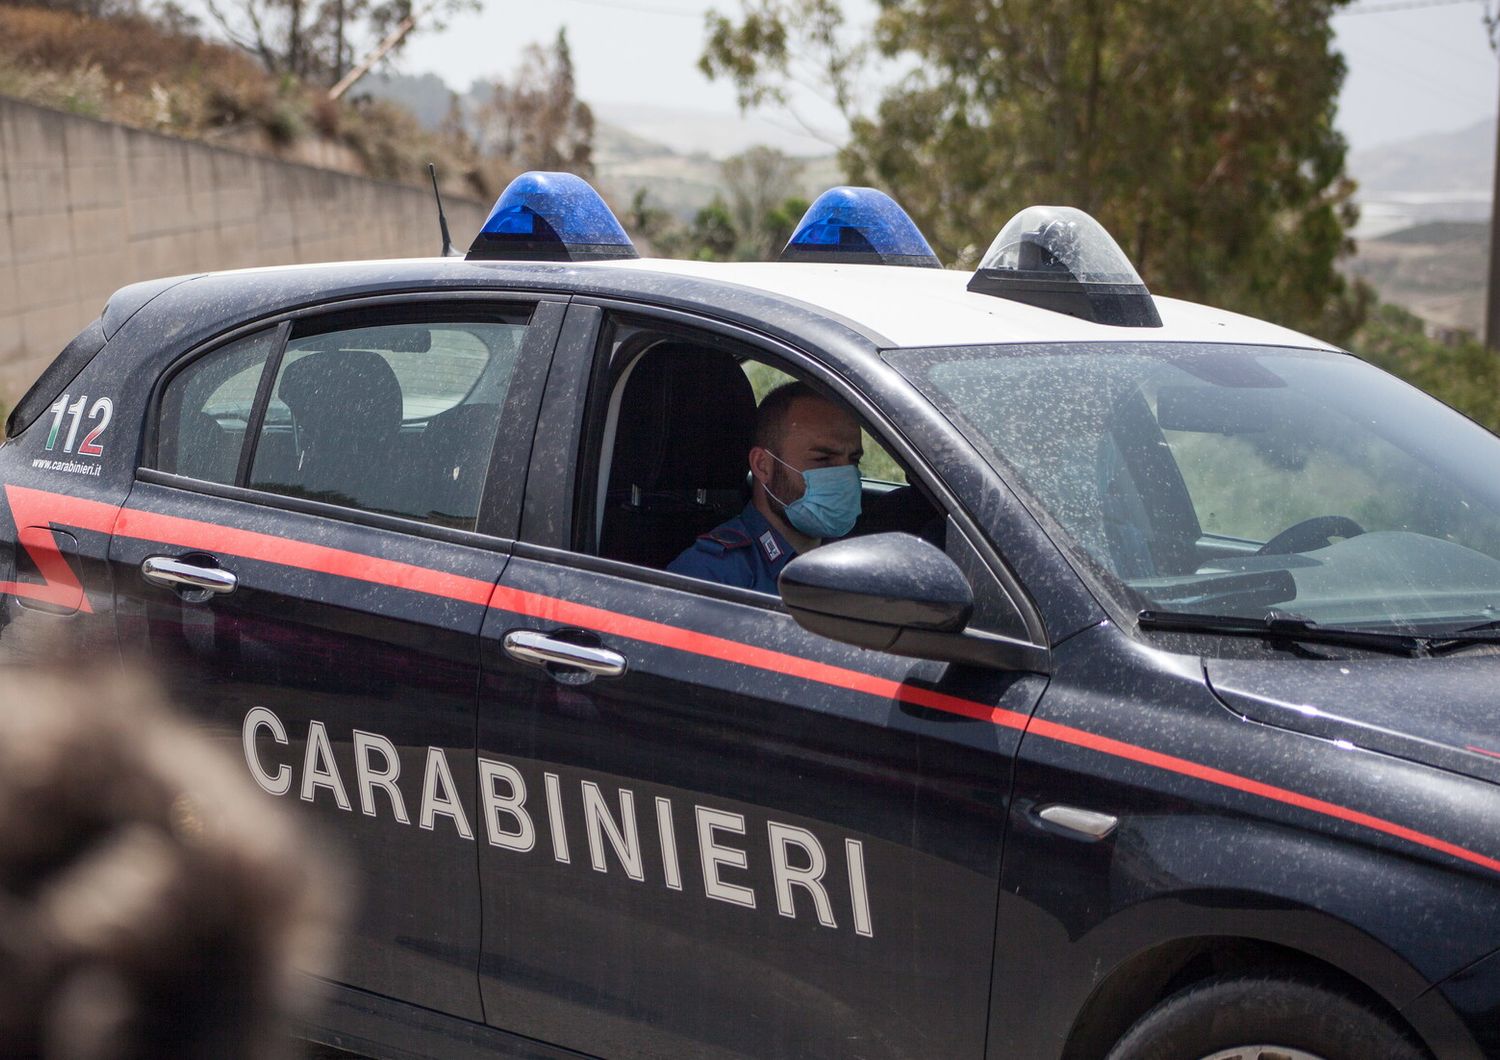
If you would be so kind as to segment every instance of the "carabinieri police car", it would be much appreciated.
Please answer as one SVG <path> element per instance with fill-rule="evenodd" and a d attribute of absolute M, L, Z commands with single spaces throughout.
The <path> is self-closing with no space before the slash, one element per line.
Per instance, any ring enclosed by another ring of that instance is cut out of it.
<path fill-rule="evenodd" d="M 266 797 L 298 803 L 351 853 L 363 888 L 342 971 L 313 1038 L 379 1056 L 1227 1058 L 1467 1058 L 1500 1053 L 1500 440 L 1344 351 L 1259 321 L 1151 295 L 1109 235 L 1078 211 L 1033 207 L 1004 227 L 975 274 L 941 269 L 914 225 L 878 191 L 837 188 L 814 204 L 780 262 L 727 264 L 641 259 L 603 202 L 577 177 L 528 173 L 505 192 L 467 257 L 253 270 L 145 282 L 119 291 L 13 410 L 0 456 L 0 651 L 62 633 L 82 650 L 144 656 L 236 750 Z M 793 538 L 716 532 L 745 510 L 759 396 L 795 379 L 863 430 L 858 522 L 847 535 L 785 557 Z M 780 573 L 775 593 L 666 570 L 706 532 L 709 552 L 759 548 Z"/>

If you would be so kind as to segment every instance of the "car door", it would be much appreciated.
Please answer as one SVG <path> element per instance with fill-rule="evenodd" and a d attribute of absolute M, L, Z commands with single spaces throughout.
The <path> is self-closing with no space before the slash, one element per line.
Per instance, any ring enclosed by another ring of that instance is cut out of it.
<path fill-rule="evenodd" d="M 605 488 L 597 454 L 639 418 L 620 408 L 626 361 L 654 341 L 649 316 L 626 325 L 577 306 L 568 321 L 599 320 L 598 342 L 561 345 L 539 427 L 522 534 L 485 622 L 479 728 L 479 842 L 484 918 L 481 988 L 489 1022 L 540 1040 L 606 1056 L 981 1056 L 984 1050 L 1000 864 L 1012 760 L 1020 732 L 1046 681 L 1039 675 L 948 666 L 854 648 L 801 630 L 775 596 L 718 586 L 590 553 L 596 506 L 575 501 Z M 744 335 L 661 325 L 675 355 L 701 349 L 705 359 L 765 354 Z M 692 402 L 726 423 L 734 416 L 716 387 L 685 381 Z M 812 374 L 811 363 L 779 349 L 783 371 Z M 949 551 L 963 549 L 962 534 L 949 524 Z M 999 590 L 978 579 L 979 596 Z M 837 379 L 812 376 L 836 392 Z"/>
<path fill-rule="evenodd" d="M 562 312 L 561 304 L 506 300 L 445 301 L 430 298 L 374 302 L 259 323 L 182 358 L 156 391 L 146 454 L 111 545 L 120 639 L 128 655 L 142 655 L 167 678 L 176 698 L 244 756 L 246 770 L 268 794 L 300 803 L 347 868 L 350 923 L 339 979 L 348 985 L 475 1021 L 482 1018 L 476 976 L 480 910 L 472 812 L 478 635 L 486 605 L 505 564 L 541 386 Z"/>

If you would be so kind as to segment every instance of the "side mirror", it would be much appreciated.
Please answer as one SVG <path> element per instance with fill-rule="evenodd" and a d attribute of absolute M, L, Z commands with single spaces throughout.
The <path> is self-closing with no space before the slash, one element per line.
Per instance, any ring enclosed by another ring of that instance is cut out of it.
<path fill-rule="evenodd" d="M 926 540 L 903 533 L 885 533 L 852 538 L 824 545 L 789 562 L 778 579 L 783 602 L 799 624 L 807 630 L 852 645 L 898 654 L 1003 669 L 1046 670 L 1046 650 L 1027 643 L 965 629 L 974 610 L 973 591 L 953 560 Z"/>

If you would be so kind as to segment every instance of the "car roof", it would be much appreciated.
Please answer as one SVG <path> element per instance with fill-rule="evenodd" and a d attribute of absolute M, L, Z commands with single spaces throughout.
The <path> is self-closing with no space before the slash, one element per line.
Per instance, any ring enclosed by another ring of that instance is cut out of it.
<path fill-rule="evenodd" d="M 593 263 L 590 269 L 636 269 L 729 282 L 800 302 L 837 314 L 888 340 L 881 345 L 904 347 L 1056 342 L 1221 342 L 1337 349 L 1326 343 L 1265 321 L 1180 300 L 1155 296 L 1163 327 L 1149 328 L 1104 325 L 966 289 L 972 273 L 958 270 L 865 265 L 764 262 L 723 263 L 657 259 L 638 259 Z"/>
<path fill-rule="evenodd" d="M 482 289 L 489 286 L 629 297 L 635 290 L 660 292 L 666 280 L 676 300 L 734 309 L 728 302 L 737 289 L 850 326 L 883 348 L 1086 342 L 1214 342 L 1338 350 L 1335 346 L 1262 320 L 1175 299 L 1154 296 L 1163 326 L 1152 328 L 1104 325 L 966 289 L 972 273 L 957 270 L 868 265 L 765 262 L 711 262 L 648 258 L 572 263 L 467 260 L 451 257 L 280 266 L 211 273 L 191 278 L 195 282 L 254 277 L 308 294 L 327 283 L 368 288 L 382 279 L 406 288 L 425 279 L 450 287 Z"/>

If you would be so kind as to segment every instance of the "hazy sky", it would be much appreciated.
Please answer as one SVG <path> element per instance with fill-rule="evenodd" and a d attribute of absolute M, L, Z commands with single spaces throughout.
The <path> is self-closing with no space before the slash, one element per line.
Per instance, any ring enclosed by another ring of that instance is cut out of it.
<path fill-rule="evenodd" d="M 641 104 L 736 113 L 732 87 L 707 80 L 697 69 L 706 10 L 738 13 L 736 0 L 485 0 L 482 12 L 456 18 L 445 31 L 415 36 L 396 68 L 405 73 L 435 72 L 460 91 L 475 79 L 507 75 L 526 43 L 552 41 L 560 27 L 566 27 L 574 57 L 581 97 L 595 105 Z M 1340 106 L 1339 123 L 1355 150 L 1423 133 L 1453 130 L 1495 115 L 1500 91 L 1500 70 L 1481 23 L 1485 3 L 1477 0 L 1358 0 L 1335 20 L 1338 47 L 1347 58 L 1349 71 Z M 832 133 L 838 126 L 832 111 L 808 93 L 798 105 L 806 119 Z M 844 0 L 852 24 L 867 24 L 876 8 L 872 0 Z M 769 115 L 781 125 L 794 125 L 790 117 Z"/>

